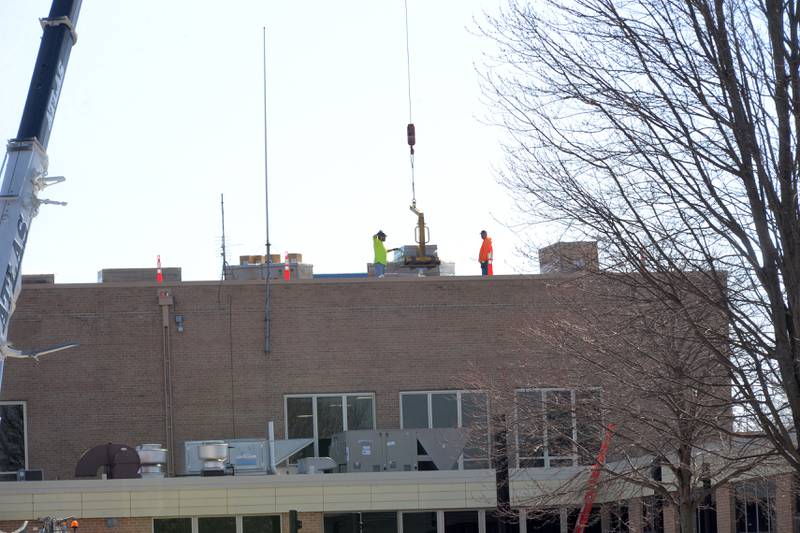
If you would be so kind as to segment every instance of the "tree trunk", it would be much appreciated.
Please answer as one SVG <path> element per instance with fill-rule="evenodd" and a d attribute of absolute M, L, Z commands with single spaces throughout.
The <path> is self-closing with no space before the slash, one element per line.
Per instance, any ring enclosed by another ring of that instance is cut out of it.
<path fill-rule="evenodd" d="M 694 533 L 695 527 L 695 507 L 691 498 L 682 497 L 678 509 L 679 516 L 678 517 L 678 525 L 680 528 L 680 533 Z"/>

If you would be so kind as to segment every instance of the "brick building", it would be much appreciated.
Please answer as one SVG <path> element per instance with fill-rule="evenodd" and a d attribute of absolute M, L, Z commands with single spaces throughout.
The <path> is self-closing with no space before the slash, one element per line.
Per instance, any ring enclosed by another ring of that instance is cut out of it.
<path fill-rule="evenodd" d="M 0 483 L 0 529 L 11 530 L 18 520 L 67 513 L 83 519 L 81 531 L 162 532 L 271 532 L 287 528 L 286 511 L 299 510 L 304 532 L 351 532 L 360 521 L 366 532 L 390 531 L 442 533 L 497 530 L 490 511 L 496 504 L 495 482 L 486 450 L 465 452 L 454 470 L 210 477 L 185 476 L 184 441 L 265 438 L 267 423 L 273 420 L 278 438 L 314 438 L 304 455 L 326 455 L 332 434 L 342 430 L 423 427 L 467 427 L 470 416 L 490 417 L 488 396 L 473 386 L 476 375 L 529 394 L 559 395 L 574 405 L 586 385 L 573 357 L 526 340 L 522 332 L 531 324 L 556 317 L 567 301 L 590 298 L 578 289 L 583 267 L 597 268 L 596 248 L 584 244 L 569 249 L 587 257 L 549 262 L 542 275 L 526 276 L 298 280 L 270 285 L 269 338 L 265 334 L 265 286 L 263 281 L 188 282 L 106 281 L 95 284 L 25 284 L 12 323 L 11 339 L 19 347 L 40 347 L 73 340 L 81 346 L 40 361 L 8 361 L 1 398 L 6 419 L 21 420 L 22 445 L 6 442 L 0 466 L 12 478 L 18 468 L 42 469 L 44 481 Z M 75 465 L 87 449 L 110 442 L 130 444 L 161 443 L 170 451 L 166 478 L 74 480 Z M 542 490 L 564 476 L 586 470 L 576 451 L 555 457 L 547 446 L 533 458 L 513 457 L 512 502 L 523 508 L 523 494 Z M 647 530 L 639 499 L 649 495 L 640 490 L 626 507 L 624 525 L 615 522 L 607 507 L 598 507 L 595 531 Z M 578 499 L 564 501 L 557 520 L 543 524 L 523 513 L 515 531 L 565 533 L 573 524 Z M 789 483 L 778 475 L 766 497 L 786 501 L 769 515 L 769 526 L 758 531 L 790 531 L 795 502 L 774 486 Z M 716 494 L 718 532 L 736 531 L 735 486 Z M 536 364 L 536 383 L 516 374 L 521 365 Z M 669 508 L 664 509 L 663 530 L 675 531 Z M 592 383 L 590 387 L 613 390 L 612 384 Z M 571 416 L 572 431 L 578 432 L 579 416 Z M 613 496 L 600 494 L 598 504 Z M 585 304 L 603 307 L 602 300 Z"/>

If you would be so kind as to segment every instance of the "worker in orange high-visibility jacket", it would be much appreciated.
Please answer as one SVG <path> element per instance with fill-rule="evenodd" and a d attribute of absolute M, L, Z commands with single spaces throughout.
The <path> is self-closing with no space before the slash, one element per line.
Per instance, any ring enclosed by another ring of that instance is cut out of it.
<path fill-rule="evenodd" d="M 482 230 L 480 234 L 482 240 L 482 244 L 479 253 L 479 260 L 481 267 L 482 276 L 489 276 L 493 275 L 492 267 L 493 257 L 492 241 L 485 230 Z"/>

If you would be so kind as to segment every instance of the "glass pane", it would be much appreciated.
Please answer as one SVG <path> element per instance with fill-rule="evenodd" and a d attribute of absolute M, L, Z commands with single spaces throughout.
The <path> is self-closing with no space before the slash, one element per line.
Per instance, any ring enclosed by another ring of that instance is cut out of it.
<path fill-rule="evenodd" d="M 544 416 L 541 391 L 522 391 L 517 393 L 517 407 L 516 425 L 518 446 L 519 466 L 525 468 L 544 466 L 544 451 L 543 424 Z"/>
<path fill-rule="evenodd" d="M 584 532 L 585 533 L 601 533 L 601 516 L 600 507 L 594 506 L 591 511 Z M 580 514 L 581 509 L 572 509 L 568 511 L 567 523 L 567 531 L 574 531 L 577 520 Z"/>
<path fill-rule="evenodd" d="M 575 407 L 577 442 L 580 465 L 589 465 L 594 464 L 599 450 L 603 432 L 603 425 L 601 405 L 601 396 L 599 390 L 590 390 L 586 391 L 576 391 L 576 403 Z"/>
<path fill-rule="evenodd" d="M 347 396 L 347 421 L 349 430 L 355 430 L 374 429 L 373 421 L 374 405 L 374 398 L 370 396 Z"/>
<path fill-rule="evenodd" d="M 236 533 L 236 517 L 201 517 L 196 520 L 198 520 L 198 533 Z"/>
<path fill-rule="evenodd" d="M 402 513 L 403 532 L 426 533 L 437 533 L 437 527 L 436 512 L 423 512 L 421 513 Z"/>
<path fill-rule="evenodd" d="M 449 393 L 445 394 L 431 394 L 432 418 L 432 427 L 437 428 L 449 428 L 458 427 L 458 416 L 457 395 L 454 393 Z"/>
<path fill-rule="evenodd" d="M 486 393 L 462 393 L 461 397 L 462 405 L 462 426 L 468 431 L 466 444 L 464 450 L 464 469 L 488 468 L 489 445 L 488 434 L 488 405 Z M 479 464 L 467 464 L 471 459 L 478 460 Z"/>
<path fill-rule="evenodd" d="M 475 460 L 474 459 L 468 460 L 465 459 L 463 463 L 465 470 L 490 469 L 491 467 L 489 459 L 485 459 Z"/>
<path fill-rule="evenodd" d="M 324 533 L 358 533 L 358 513 L 347 513 L 345 514 L 326 514 L 323 519 L 324 525 Z"/>
<path fill-rule="evenodd" d="M 526 520 L 527 524 L 527 531 L 531 533 L 560 533 L 560 512 L 557 510 L 540 510 L 536 511 L 528 511 L 528 515 Z"/>
<path fill-rule="evenodd" d="M 629 522 L 628 509 L 627 505 L 617 504 L 608 505 L 610 522 L 609 527 L 609 533 L 629 533 Z M 704 531 L 698 527 L 697 533 L 712 533 L 712 531 Z M 702 512 L 699 508 L 695 515 L 699 518 Z M 716 528 L 714 528 L 714 533 L 716 533 Z"/>
<path fill-rule="evenodd" d="M 242 520 L 243 524 L 243 533 L 280 533 L 280 516 L 243 516 Z"/>
<path fill-rule="evenodd" d="M 24 406 L 21 404 L 5 404 L 0 406 L 0 472 L 14 472 L 25 467 L 24 416 Z"/>
<path fill-rule="evenodd" d="M 737 533 L 773 533 L 775 529 L 775 486 L 773 481 L 757 481 L 737 484 L 735 488 L 736 514 Z"/>
<path fill-rule="evenodd" d="M 313 437 L 313 411 L 312 398 L 307 397 L 305 398 L 287 398 L 288 438 L 294 438 Z"/>
<path fill-rule="evenodd" d="M 663 533 L 663 513 L 662 509 L 663 505 L 659 497 L 652 496 L 642 498 L 642 517 L 643 531 L 646 533 Z"/>
<path fill-rule="evenodd" d="M 397 533 L 397 515 L 393 512 L 380 512 L 376 513 L 358 513 L 326 514 L 324 517 L 324 533 Z"/>
<path fill-rule="evenodd" d="M 329 449 L 331 441 L 331 436 L 344 430 L 343 423 L 343 398 L 339 396 L 331 397 L 317 397 L 317 413 L 319 452 L 319 457 L 327 457 L 329 454 Z"/>
<path fill-rule="evenodd" d="M 403 428 L 409 429 L 422 428 L 428 428 L 427 394 L 405 394 L 401 396 L 402 406 Z"/>
<path fill-rule="evenodd" d="M 171 518 L 167 519 L 153 519 L 153 529 L 154 533 L 191 533 L 191 518 Z"/>
<path fill-rule="evenodd" d="M 479 533 L 478 516 L 478 511 L 456 511 L 454 512 L 444 512 L 445 529 L 445 533 Z"/>
<path fill-rule="evenodd" d="M 301 397 L 299 398 L 286 398 L 287 412 L 288 438 L 311 438 L 314 436 L 313 431 L 313 405 L 311 397 Z M 304 457 L 310 457 L 314 455 L 313 443 L 290 458 L 290 463 Z"/>
<path fill-rule="evenodd" d="M 462 427 L 481 427 L 486 428 L 488 423 L 488 403 L 486 393 L 462 393 Z"/>
<path fill-rule="evenodd" d="M 550 457 L 565 457 L 574 455 L 573 436 L 572 397 L 571 391 L 545 391 L 545 398 L 547 439 L 547 450 Z M 564 466 L 560 464 L 550 466 Z"/>
<path fill-rule="evenodd" d="M 486 533 L 499 533 L 500 529 L 499 519 L 498 518 L 493 511 L 486 511 Z M 508 518 L 513 521 L 507 524 L 507 531 L 510 533 L 519 533 L 520 529 L 520 526 L 517 512 L 514 510 L 515 516 Z"/>
<path fill-rule="evenodd" d="M 393 512 L 381 512 L 377 513 L 361 513 L 362 531 L 359 533 L 397 533 L 397 515 Z"/>

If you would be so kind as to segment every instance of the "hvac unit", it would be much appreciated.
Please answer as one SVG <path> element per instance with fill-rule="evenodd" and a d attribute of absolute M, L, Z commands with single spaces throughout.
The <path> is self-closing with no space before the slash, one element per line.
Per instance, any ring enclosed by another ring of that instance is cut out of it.
<path fill-rule="evenodd" d="M 340 472 L 363 472 L 433 470 L 452 470 L 458 468 L 458 461 L 465 445 L 467 436 L 464 430 L 456 428 L 435 428 L 430 429 L 362 430 L 346 431 L 333 435 L 330 450 L 331 457 L 337 464 Z"/>
<path fill-rule="evenodd" d="M 17 481 L 43 481 L 43 469 L 23 469 L 16 472 L 16 477 Z"/>

